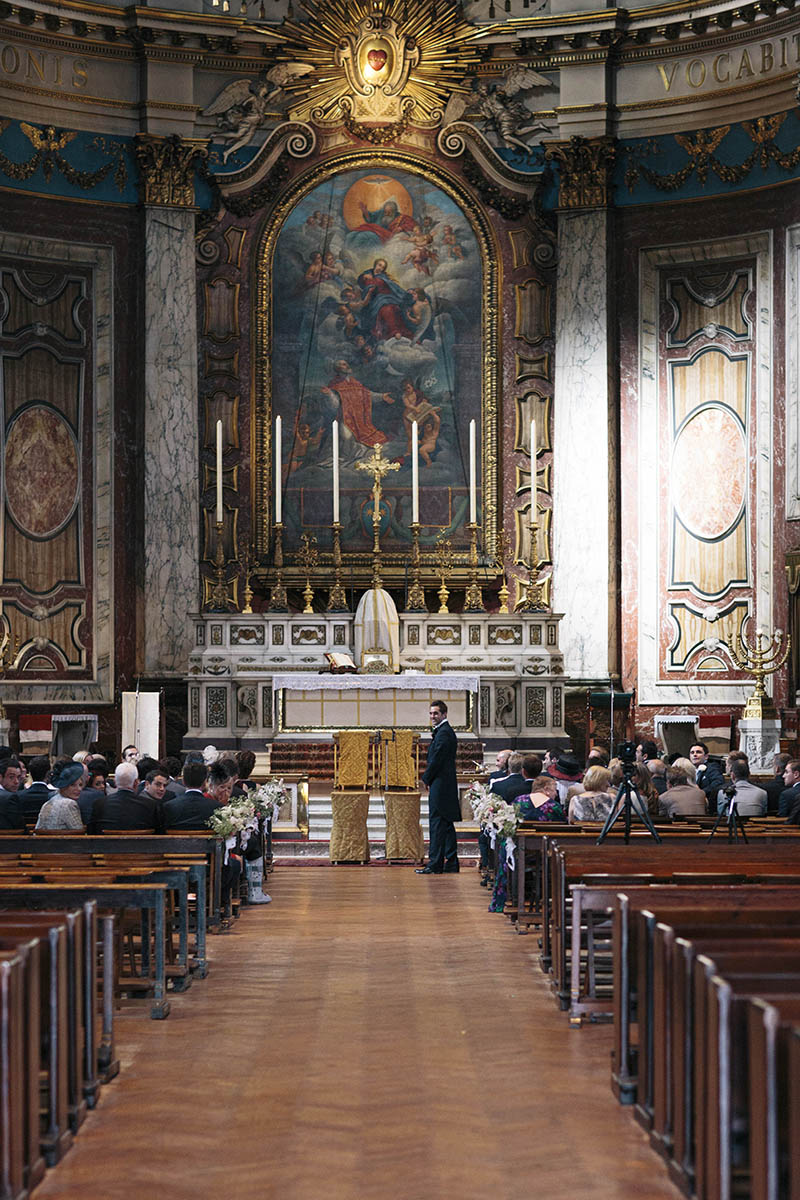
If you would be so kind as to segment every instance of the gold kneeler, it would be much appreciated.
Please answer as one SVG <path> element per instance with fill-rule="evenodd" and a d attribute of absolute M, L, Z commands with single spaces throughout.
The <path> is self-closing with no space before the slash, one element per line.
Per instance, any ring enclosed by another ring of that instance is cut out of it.
<path fill-rule="evenodd" d="M 367 818 L 369 807 L 369 781 L 371 761 L 370 731 L 354 730 L 334 733 L 334 788 L 331 795 L 332 821 L 329 856 L 332 862 L 368 862 L 370 857 L 367 827 Z"/>
<path fill-rule="evenodd" d="M 418 736 L 409 731 L 382 730 L 380 736 L 380 778 L 384 793 L 386 824 L 385 852 L 387 860 L 409 860 L 421 862 L 424 856 L 424 841 L 420 821 L 420 795 L 418 783 Z"/>

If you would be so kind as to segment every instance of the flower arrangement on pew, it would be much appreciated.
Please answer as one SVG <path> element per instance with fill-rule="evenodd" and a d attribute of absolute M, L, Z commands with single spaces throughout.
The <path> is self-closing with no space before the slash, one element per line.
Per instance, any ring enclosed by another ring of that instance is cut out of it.
<path fill-rule="evenodd" d="M 258 829 L 258 815 L 255 805 L 249 796 L 235 797 L 226 805 L 218 807 L 209 817 L 207 823 L 216 835 L 224 838 L 226 848 L 225 861 L 227 864 L 229 852 L 237 847 L 237 840 L 242 850 L 246 847 L 251 833 Z"/>
<path fill-rule="evenodd" d="M 492 850 L 498 837 L 505 840 L 506 859 L 513 868 L 513 855 L 515 848 L 513 838 L 520 820 L 518 808 L 490 790 L 487 785 L 480 784 L 476 780 L 467 790 L 467 795 L 476 820 L 489 837 Z"/>
<path fill-rule="evenodd" d="M 283 805 L 290 801 L 291 796 L 282 779 L 273 778 L 258 787 L 250 796 L 257 816 L 263 817 L 265 821 L 275 821 Z"/>

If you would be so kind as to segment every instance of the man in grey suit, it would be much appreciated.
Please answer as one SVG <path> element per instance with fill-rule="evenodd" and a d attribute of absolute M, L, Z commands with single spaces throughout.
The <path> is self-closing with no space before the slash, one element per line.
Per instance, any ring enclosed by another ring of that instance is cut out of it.
<path fill-rule="evenodd" d="M 750 774 L 749 764 L 744 757 L 738 758 L 730 757 L 728 761 L 728 774 L 735 788 L 735 797 L 739 816 L 762 816 L 766 814 L 767 808 L 767 793 L 751 783 L 749 778 Z M 720 789 L 717 798 L 717 813 L 724 813 L 728 805 L 728 799 L 724 789 Z"/>
<path fill-rule="evenodd" d="M 422 778 L 429 789 L 429 861 L 427 866 L 416 870 L 420 874 L 455 873 L 459 871 L 455 822 L 461 819 L 456 772 L 457 737 L 447 719 L 447 706 L 444 701 L 436 700 L 430 704 L 430 718 L 433 729 L 432 739 L 427 754 L 427 766 Z"/>

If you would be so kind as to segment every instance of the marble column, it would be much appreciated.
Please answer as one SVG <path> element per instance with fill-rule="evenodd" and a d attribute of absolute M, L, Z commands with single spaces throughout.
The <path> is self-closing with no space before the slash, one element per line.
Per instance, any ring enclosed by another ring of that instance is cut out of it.
<path fill-rule="evenodd" d="M 617 669 L 616 599 L 617 595 L 616 390 L 612 383 L 609 213 L 607 207 L 608 177 L 613 159 L 613 142 L 605 138 L 591 141 L 575 137 L 567 143 L 551 144 L 547 155 L 559 164 L 560 177 L 554 417 L 553 520 L 553 608 L 564 615 L 560 632 L 566 674 L 574 679 L 602 682 Z"/>
<path fill-rule="evenodd" d="M 145 419 L 144 448 L 145 562 L 144 594 L 145 626 L 143 662 L 146 675 L 185 675 L 192 642 L 188 614 L 199 608 L 199 499 L 197 339 L 194 214 L 188 206 L 193 203 L 193 163 L 204 152 L 200 144 L 144 136 L 137 146 L 145 206 L 146 269 L 145 296 Z"/>

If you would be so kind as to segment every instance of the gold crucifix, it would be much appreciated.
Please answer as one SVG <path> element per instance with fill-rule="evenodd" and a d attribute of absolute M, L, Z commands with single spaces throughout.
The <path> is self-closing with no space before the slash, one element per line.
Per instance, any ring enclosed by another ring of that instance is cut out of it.
<path fill-rule="evenodd" d="M 399 470 L 399 464 L 390 462 L 382 459 L 382 445 L 376 442 L 373 446 L 373 454 L 364 461 L 356 463 L 357 468 L 370 473 L 373 477 L 373 533 L 374 537 L 373 548 L 373 588 L 380 588 L 382 584 L 380 569 L 380 502 L 382 494 L 382 479 L 388 472 Z"/>

